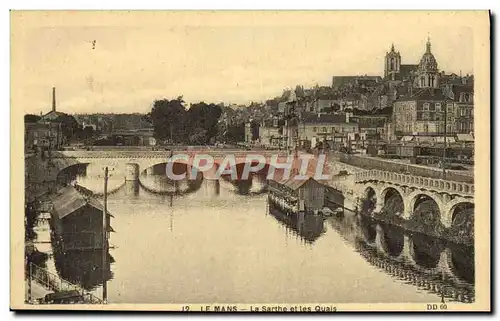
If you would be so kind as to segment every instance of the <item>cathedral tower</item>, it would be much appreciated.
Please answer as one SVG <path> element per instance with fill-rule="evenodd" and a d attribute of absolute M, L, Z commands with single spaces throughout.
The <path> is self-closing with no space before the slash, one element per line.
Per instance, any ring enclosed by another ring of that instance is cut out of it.
<path fill-rule="evenodd" d="M 422 88 L 439 88 L 439 73 L 437 61 L 431 51 L 431 45 L 429 37 L 426 45 L 426 51 L 422 57 L 418 66 L 417 76 L 415 80 L 415 86 Z"/>
<path fill-rule="evenodd" d="M 394 44 L 392 44 L 390 52 L 386 53 L 385 59 L 384 78 L 390 80 L 396 80 L 398 79 L 398 75 L 400 72 L 401 61 L 401 57 L 400 53 L 395 51 Z"/>

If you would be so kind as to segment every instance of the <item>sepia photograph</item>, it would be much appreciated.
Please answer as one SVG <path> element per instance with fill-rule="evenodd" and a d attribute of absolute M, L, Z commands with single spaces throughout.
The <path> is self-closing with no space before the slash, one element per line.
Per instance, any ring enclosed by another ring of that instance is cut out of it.
<path fill-rule="evenodd" d="M 484 11 L 14 11 L 10 11 L 11 179 L 11 310 L 120 310 L 208 312 L 465 311 L 490 311 L 490 12 Z"/>

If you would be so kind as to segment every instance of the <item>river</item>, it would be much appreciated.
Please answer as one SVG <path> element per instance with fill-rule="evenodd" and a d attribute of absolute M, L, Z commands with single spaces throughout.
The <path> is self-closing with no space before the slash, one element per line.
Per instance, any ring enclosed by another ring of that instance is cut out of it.
<path fill-rule="evenodd" d="M 473 265 L 467 257 L 473 249 L 452 246 L 423 236 L 407 235 L 402 231 L 347 213 L 341 218 L 334 217 L 324 218 L 312 215 L 300 220 L 288 217 L 270 208 L 263 184 L 255 179 L 251 184 L 237 186 L 225 180 L 219 182 L 206 180 L 192 184 L 180 183 L 173 187 L 157 175 L 141 176 L 141 183 L 111 179 L 108 207 L 113 216 L 110 224 L 114 230 L 110 237 L 111 273 L 107 282 L 109 303 L 329 303 L 376 303 L 407 302 L 438 303 L 442 300 L 461 300 L 464 292 L 468 298 L 473 298 Z M 101 254 L 96 252 L 54 259 L 65 262 L 48 263 L 63 277 L 84 282 L 97 296 L 101 296 L 102 274 L 99 269 Z M 101 184 L 102 179 L 80 179 L 90 188 Z M 66 266 L 63 273 L 54 266 Z"/>

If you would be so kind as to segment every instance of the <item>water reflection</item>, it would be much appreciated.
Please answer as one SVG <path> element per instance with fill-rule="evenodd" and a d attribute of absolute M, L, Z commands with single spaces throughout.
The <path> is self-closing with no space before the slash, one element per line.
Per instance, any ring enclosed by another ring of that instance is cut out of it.
<path fill-rule="evenodd" d="M 439 302 L 441 295 L 450 300 L 469 302 L 474 300 L 474 258 L 473 249 L 455 246 L 415 233 L 411 234 L 367 217 L 356 216 L 346 211 L 343 218 L 326 218 L 316 215 L 287 215 L 268 204 L 264 195 L 255 195 L 265 184 L 254 176 L 251 182 L 201 179 L 194 181 L 190 190 L 189 181 L 176 183 L 166 180 L 166 176 L 149 170 L 142 173 L 139 181 L 126 183 L 116 192 L 110 195 L 108 207 L 114 215 L 113 226 L 118 231 L 111 240 L 118 246 L 111 251 L 117 262 L 110 266 L 114 273 L 102 273 L 101 267 L 102 252 L 58 253 L 55 257 L 57 271 L 62 277 L 92 289 L 108 279 L 110 303 L 214 302 L 278 302 L 379 302 Z M 351 291 L 352 284 L 356 284 L 356 291 Z M 290 243 L 290 238 L 301 240 Z M 108 262 L 115 261 L 110 255 Z"/>
<path fill-rule="evenodd" d="M 234 180 L 228 175 L 222 175 L 221 179 L 231 184 L 235 187 L 235 192 L 240 195 L 259 195 L 263 194 L 267 192 L 267 179 L 265 174 L 258 173 L 256 174 L 252 173 L 248 175 L 248 179 L 238 179 Z"/>
<path fill-rule="evenodd" d="M 268 201 L 269 212 L 276 220 L 284 225 L 287 229 L 286 232 L 291 231 L 307 243 L 312 244 L 326 232 L 326 228 L 324 224 L 324 220 L 322 216 L 310 214 L 305 214 L 302 212 L 291 214 L 287 214 L 280 211 L 273 203 Z"/>
<path fill-rule="evenodd" d="M 412 249 L 413 258 L 418 265 L 429 269 L 437 267 L 441 257 L 441 253 L 444 251 L 445 247 L 442 241 L 438 239 L 426 236 L 418 233 L 414 233 L 411 237 Z"/>
<path fill-rule="evenodd" d="M 370 218 L 359 216 L 349 213 L 343 218 L 330 218 L 329 221 L 332 227 L 341 234 L 346 241 L 354 245 L 355 249 L 371 264 L 391 275 L 395 278 L 416 286 L 431 293 L 435 293 L 450 300 L 464 302 L 474 302 L 474 248 L 452 244 L 446 244 L 444 241 L 417 233 L 409 233 L 399 228 L 380 223 Z"/>
<path fill-rule="evenodd" d="M 204 179 L 202 173 L 198 173 L 198 177 L 194 179 L 173 180 L 162 174 L 148 174 L 145 170 L 136 181 L 127 181 L 119 175 L 109 178 L 108 183 L 108 195 L 119 193 L 133 198 L 137 198 L 141 192 L 146 194 L 157 195 L 166 195 L 181 196 L 195 193 L 200 189 L 203 184 L 208 184 L 213 187 L 213 195 L 220 195 L 222 188 L 229 190 L 235 194 L 246 196 L 256 196 L 261 195 L 267 192 L 266 177 L 258 174 L 252 175 L 246 180 L 233 180 L 229 177 L 222 177 L 218 180 L 211 180 Z M 79 186 L 83 187 L 96 196 L 103 196 L 104 181 L 102 177 L 94 176 L 87 176 L 84 174 L 75 176 L 70 182 L 76 183 Z"/>
<path fill-rule="evenodd" d="M 391 226 L 387 224 L 379 223 L 376 229 L 377 235 L 376 239 L 377 245 L 385 253 L 392 257 L 397 257 L 401 254 L 403 250 L 404 240 L 404 235 L 402 230 L 398 228 Z"/>
<path fill-rule="evenodd" d="M 87 291 L 92 290 L 103 285 L 104 281 L 108 281 L 112 279 L 113 273 L 111 270 L 111 264 L 114 263 L 114 258 L 107 252 L 106 264 L 104 270 L 102 268 L 103 254 L 102 250 L 96 250 L 94 251 L 69 251 L 65 253 L 57 251 L 54 251 L 54 260 L 56 269 L 60 277 L 72 283 L 80 286 Z"/>

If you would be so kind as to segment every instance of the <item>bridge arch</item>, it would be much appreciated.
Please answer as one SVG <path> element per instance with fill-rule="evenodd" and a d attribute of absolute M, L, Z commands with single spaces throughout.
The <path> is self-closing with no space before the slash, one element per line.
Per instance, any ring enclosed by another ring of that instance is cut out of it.
<path fill-rule="evenodd" d="M 165 175 L 168 170 L 172 171 L 174 175 L 181 175 L 185 174 L 187 180 L 191 178 L 192 169 L 195 169 L 196 176 L 191 179 L 197 179 L 204 172 L 195 166 L 194 167 L 192 160 L 189 160 L 180 158 L 172 160 L 171 157 L 167 159 L 159 159 L 153 162 L 145 162 L 139 163 L 140 168 L 139 172 L 141 173 L 155 167 L 159 165 L 165 165 Z M 172 167 L 171 169 L 167 169 L 167 167 L 170 163 Z"/>
<path fill-rule="evenodd" d="M 362 211 L 370 214 L 377 211 L 381 210 L 381 206 L 380 188 L 374 184 L 369 183 L 367 184 L 363 184 L 360 193 L 362 196 Z"/>
<path fill-rule="evenodd" d="M 445 207 L 442 201 L 429 191 L 417 190 L 407 196 L 407 208 L 409 212 L 409 219 L 415 219 L 419 220 L 423 223 L 429 227 L 437 227 L 433 224 L 439 223 L 445 225 L 446 222 L 443 218 L 443 213 L 445 213 Z M 415 213 L 419 207 L 424 201 L 431 201 L 426 204 L 430 205 L 434 205 L 436 212 L 431 211 L 423 212 L 422 208 L 419 214 Z M 417 215 L 420 215 L 423 217 L 417 217 Z"/>
<path fill-rule="evenodd" d="M 74 162 L 76 163 L 67 164 L 69 165 L 59 169 L 56 175 L 56 180 L 59 182 L 64 183 L 68 183 L 73 180 L 79 175 L 86 175 L 90 163 L 81 162 Z"/>
<path fill-rule="evenodd" d="M 401 187 L 394 185 L 387 186 L 381 191 L 380 196 L 381 202 L 386 210 L 388 206 L 392 206 L 391 210 L 393 210 L 395 215 L 402 217 L 407 219 L 409 212 L 407 208 L 407 202 L 405 202 L 405 193 Z"/>
<path fill-rule="evenodd" d="M 474 204 L 472 200 L 457 198 L 448 203 L 446 206 L 445 212 L 443 213 L 444 217 L 443 218 L 446 223 L 445 226 L 449 227 L 461 224 L 458 220 L 465 219 L 465 218 L 458 217 L 460 212 L 464 212 L 469 209 L 474 209 Z M 472 215 L 471 219 L 474 220 L 474 212 L 472 211 Z"/>

